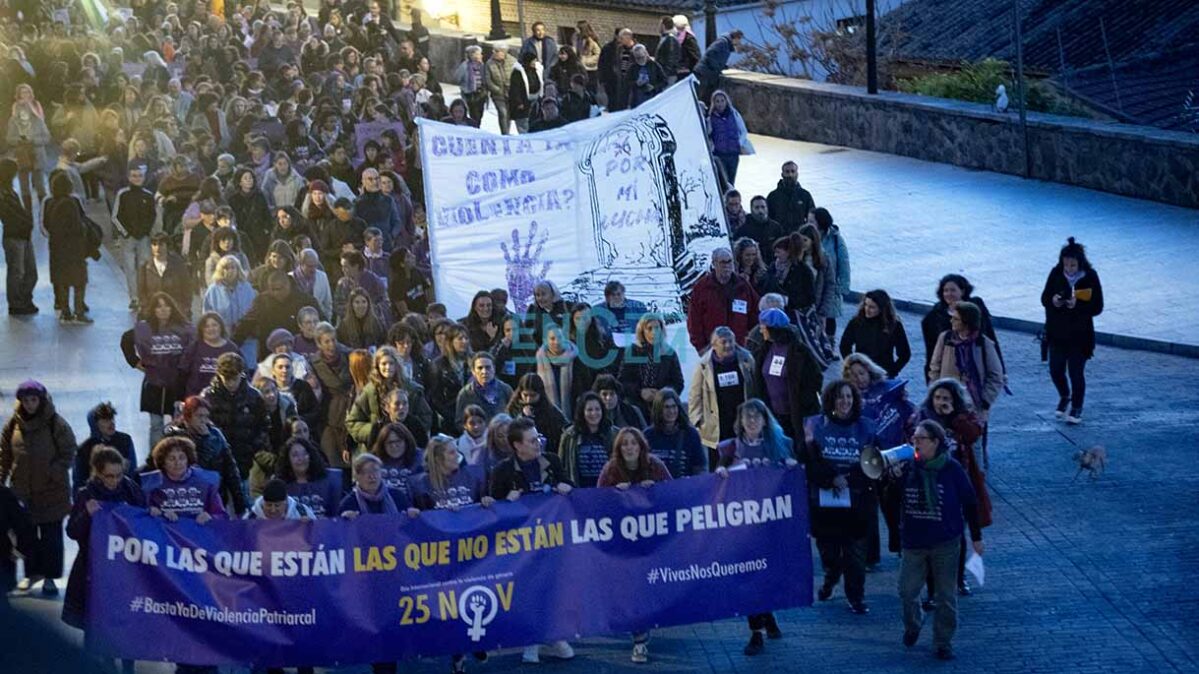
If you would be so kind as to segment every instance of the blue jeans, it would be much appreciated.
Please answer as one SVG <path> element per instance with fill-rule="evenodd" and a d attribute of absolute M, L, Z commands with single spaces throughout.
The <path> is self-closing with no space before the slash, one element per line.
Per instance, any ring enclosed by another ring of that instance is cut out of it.
<path fill-rule="evenodd" d="M 9 309 L 28 309 L 33 307 L 33 291 L 38 279 L 37 267 L 31 240 L 22 240 L 3 238 L 3 247 L 7 266 L 6 287 Z"/>
<path fill-rule="evenodd" d="M 730 186 L 734 185 L 739 163 L 740 153 L 714 153 L 714 157 L 721 166 L 724 172 Z"/>

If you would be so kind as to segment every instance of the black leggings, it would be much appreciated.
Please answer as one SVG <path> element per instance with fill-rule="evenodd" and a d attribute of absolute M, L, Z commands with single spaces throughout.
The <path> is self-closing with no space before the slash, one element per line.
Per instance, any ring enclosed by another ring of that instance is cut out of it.
<path fill-rule="evenodd" d="M 1085 374 L 1086 356 L 1079 347 L 1063 347 L 1051 345 L 1049 349 L 1049 369 L 1051 378 L 1061 399 L 1070 399 L 1072 410 L 1082 410 L 1086 389 Z"/>

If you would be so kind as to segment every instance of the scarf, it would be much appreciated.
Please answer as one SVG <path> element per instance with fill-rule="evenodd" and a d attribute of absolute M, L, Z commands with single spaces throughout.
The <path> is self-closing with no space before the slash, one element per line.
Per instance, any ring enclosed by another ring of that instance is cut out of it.
<path fill-rule="evenodd" d="M 551 402 L 558 407 L 567 418 L 571 418 L 573 414 L 572 402 L 575 395 L 571 388 L 573 377 L 573 365 L 577 355 L 577 349 L 569 342 L 563 342 L 563 352 L 555 355 L 550 353 L 548 347 L 544 345 L 535 354 L 537 374 L 545 384 L 548 396 Z"/>
<path fill-rule="evenodd" d="M 293 272 L 293 277 L 299 289 L 305 294 L 312 295 L 315 282 L 315 269 L 311 276 L 304 275 L 303 265 L 297 265 Z"/>
<path fill-rule="evenodd" d="M 1074 289 L 1077 282 L 1086 276 L 1086 270 L 1079 269 L 1076 273 L 1072 274 L 1066 273 L 1063 269 L 1063 274 L 1068 282 L 1072 290 Z"/>
<path fill-rule="evenodd" d="M 922 485 L 922 494 L 925 506 L 936 502 L 937 496 L 936 486 L 939 470 L 944 467 L 948 459 L 949 452 L 943 449 L 937 457 L 923 462 L 921 471 Z"/>
<path fill-rule="evenodd" d="M 396 515 L 399 511 L 386 486 L 381 485 L 377 493 L 373 495 L 367 493 L 356 485 L 353 489 L 360 513 L 367 514 L 371 512 L 368 507 L 368 503 L 382 503 L 383 507 L 383 514 L 388 515 Z"/>
<path fill-rule="evenodd" d="M 499 388 L 494 378 L 485 385 L 479 385 L 476 379 L 472 377 L 471 382 L 472 388 L 475 393 L 489 404 L 494 406 L 498 401 Z"/>
<path fill-rule="evenodd" d="M 980 334 L 976 331 L 965 338 L 961 338 L 951 332 L 951 339 L 953 343 L 955 363 L 960 378 L 966 386 L 973 402 L 976 406 L 982 403 L 982 387 L 975 356 L 975 349 Z"/>

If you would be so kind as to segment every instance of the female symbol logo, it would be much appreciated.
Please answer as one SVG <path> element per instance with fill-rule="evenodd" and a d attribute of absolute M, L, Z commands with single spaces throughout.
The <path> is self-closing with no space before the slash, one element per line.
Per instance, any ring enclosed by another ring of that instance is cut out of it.
<path fill-rule="evenodd" d="M 469 626 L 467 633 L 473 642 L 479 642 L 486 633 L 485 626 L 491 623 L 496 617 L 499 606 L 498 598 L 492 590 L 484 586 L 477 585 L 467 588 L 459 598 L 458 606 L 460 619 Z"/>

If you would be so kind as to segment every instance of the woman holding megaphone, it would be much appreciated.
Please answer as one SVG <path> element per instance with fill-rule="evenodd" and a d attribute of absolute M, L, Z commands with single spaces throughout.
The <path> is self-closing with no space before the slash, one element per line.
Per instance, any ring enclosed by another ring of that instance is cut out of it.
<path fill-rule="evenodd" d="M 919 597 L 928 572 L 934 574 L 935 604 L 933 638 L 936 657 L 945 660 L 954 659 L 951 641 L 957 626 L 957 596 L 955 591 L 959 554 L 959 540 L 963 534 L 963 519 L 969 528 L 974 551 L 981 555 L 984 551 L 978 513 L 978 501 L 965 470 L 950 454 L 951 446 L 945 430 L 936 421 L 926 420 L 918 423 L 910 439 L 917 452 L 915 462 L 898 464 L 894 470 L 901 473 L 901 541 L 902 549 L 899 590 L 905 628 L 903 639 L 904 646 L 913 647 L 918 640 L 924 616 Z"/>

